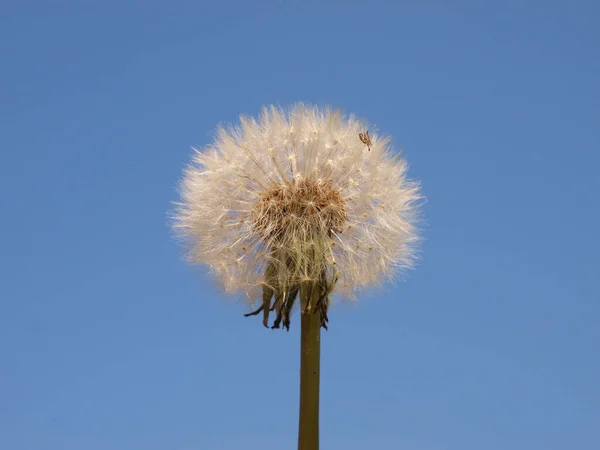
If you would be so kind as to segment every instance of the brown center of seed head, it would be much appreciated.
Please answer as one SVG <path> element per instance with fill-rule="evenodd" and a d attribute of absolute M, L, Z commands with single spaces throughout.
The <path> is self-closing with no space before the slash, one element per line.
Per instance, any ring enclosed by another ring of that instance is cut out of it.
<path fill-rule="evenodd" d="M 283 237 L 288 233 L 306 232 L 310 234 L 317 233 L 342 232 L 347 216 L 345 202 L 340 193 L 329 181 L 300 178 L 298 177 L 283 183 L 271 182 L 271 188 L 261 194 L 260 198 L 253 210 L 253 216 L 254 228 L 266 239 Z"/>

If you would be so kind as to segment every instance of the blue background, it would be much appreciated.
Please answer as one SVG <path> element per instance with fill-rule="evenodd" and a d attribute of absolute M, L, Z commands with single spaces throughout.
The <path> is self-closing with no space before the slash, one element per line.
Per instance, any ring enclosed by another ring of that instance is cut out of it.
<path fill-rule="evenodd" d="M 299 329 L 297 316 L 290 333 L 265 330 L 258 319 L 243 319 L 244 306 L 220 295 L 202 268 L 187 267 L 165 219 L 177 196 L 175 188 L 193 147 L 209 144 L 217 123 L 235 121 L 240 113 L 257 114 L 262 104 L 305 101 L 355 112 L 394 137 L 394 146 L 404 149 L 413 178 L 421 180 L 426 197 L 424 242 L 420 264 L 397 284 L 365 295 L 358 304 L 333 307 L 329 332 L 323 336 L 321 437 L 323 449 L 500 450 L 600 449 L 599 268 L 600 59 L 599 2 L 588 1 L 436 1 L 283 1 L 159 2 L 155 1 L 55 2 L 3 0 L 0 4 L 0 448 L 10 450 L 295 449 L 297 436 Z"/>

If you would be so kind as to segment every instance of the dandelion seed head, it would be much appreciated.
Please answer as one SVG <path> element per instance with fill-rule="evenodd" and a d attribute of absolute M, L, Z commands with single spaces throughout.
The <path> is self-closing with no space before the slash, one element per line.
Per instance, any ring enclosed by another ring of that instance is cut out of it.
<path fill-rule="evenodd" d="M 415 259 L 415 249 L 419 239 L 416 225 L 420 194 L 418 184 L 407 179 L 405 161 L 392 153 L 388 137 L 381 137 L 371 129 L 369 151 L 359 137 L 365 126 L 352 116 L 347 117 L 336 111 L 297 104 L 286 112 L 273 106 L 265 108 L 258 119 L 242 117 L 239 125 L 219 128 L 214 142 L 201 151 L 196 150 L 180 184 L 180 200 L 173 215 L 173 227 L 188 249 L 187 256 L 192 263 L 206 264 L 227 293 L 243 293 L 251 302 L 258 299 L 265 284 L 265 268 L 271 264 L 275 269 L 276 283 L 281 286 L 318 279 L 323 272 L 335 270 L 340 278 L 334 289 L 344 297 L 352 298 L 357 290 L 389 280 L 400 270 L 411 267 Z"/>

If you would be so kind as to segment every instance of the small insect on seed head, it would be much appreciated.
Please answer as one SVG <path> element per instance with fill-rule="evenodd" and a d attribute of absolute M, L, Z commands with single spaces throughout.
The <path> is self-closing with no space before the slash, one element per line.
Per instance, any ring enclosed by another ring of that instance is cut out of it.
<path fill-rule="evenodd" d="M 367 147 L 370 152 L 372 143 L 370 139 L 368 130 L 364 133 L 359 133 L 359 137 L 362 143 L 363 143 L 368 146 Z"/>

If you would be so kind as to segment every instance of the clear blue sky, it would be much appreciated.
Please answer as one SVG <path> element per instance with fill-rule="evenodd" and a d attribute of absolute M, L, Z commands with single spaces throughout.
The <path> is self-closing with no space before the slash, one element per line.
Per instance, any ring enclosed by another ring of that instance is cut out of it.
<path fill-rule="evenodd" d="M 263 104 L 301 101 L 333 105 L 363 116 L 390 135 L 409 160 L 411 176 L 421 180 L 427 197 L 425 241 L 420 266 L 396 285 L 367 295 L 356 305 L 333 307 L 329 332 L 323 338 L 321 439 L 323 449 L 500 450 L 600 449 L 600 291 L 599 286 L 600 166 L 600 5 L 593 1 L 434 2 L 430 1 L 310 1 L 132 2 L 54 2 L 3 0 L 0 9 L 0 448 L 8 450 L 90 450 L 295 449 L 297 431 L 299 332 L 297 317 L 290 333 L 265 330 L 258 319 L 243 319 L 244 307 L 221 296 L 201 270 L 186 266 L 169 230 L 166 215 L 177 196 L 174 189 L 193 147 L 207 145 L 218 122 L 234 121 L 240 113 L 256 114 Z"/>

